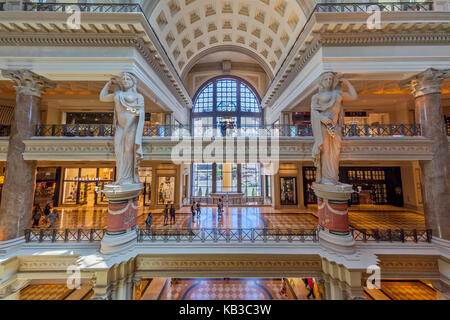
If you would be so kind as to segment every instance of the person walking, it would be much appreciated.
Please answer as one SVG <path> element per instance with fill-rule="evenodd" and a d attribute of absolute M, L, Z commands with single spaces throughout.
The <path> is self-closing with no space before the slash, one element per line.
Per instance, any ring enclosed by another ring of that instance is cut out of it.
<path fill-rule="evenodd" d="M 288 296 L 287 293 L 287 286 L 285 278 L 282 278 L 282 286 L 280 292 L 281 295 L 286 297 Z"/>
<path fill-rule="evenodd" d="M 47 218 L 48 221 L 50 221 L 50 228 L 55 229 L 55 223 L 56 221 L 59 217 L 57 209 L 54 209 L 49 215 Z"/>
<path fill-rule="evenodd" d="M 165 227 L 168 223 L 169 215 L 169 211 L 168 204 L 165 205 L 164 214 L 164 225 Z"/>
<path fill-rule="evenodd" d="M 32 216 L 33 221 L 32 228 L 36 227 L 35 226 L 39 228 L 39 223 L 42 216 L 40 207 L 38 206 L 40 205 L 36 205 L 33 211 L 33 215 Z"/>
<path fill-rule="evenodd" d="M 196 209 L 198 217 L 199 215 L 200 217 L 201 211 L 200 202 L 197 202 Z"/>
<path fill-rule="evenodd" d="M 195 215 L 195 207 L 196 203 L 195 200 L 191 206 L 191 210 L 192 216 L 194 219 Z"/>
<path fill-rule="evenodd" d="M 175 224 L 176 222 L 176 211 L 173 203 L 172 202 L 170 209 L 170 224 Z"/>
<path fill-rule="evenodd" d="M 152 214 L 153 213 L 149 212 L 147 217 L 145 221 L 146 225 L 146 229 L 151 229 L 152 219 Z"/>
<path fill-rule="evenodd" d="M 47 217 L 49 216 L 47 215 L 49 215 L 51 211 L 51 207 L 50 203 L 47 203 L 47 204 L 44 209 L 44 216 Z"/>
<path fill-rule="evenodd" d="M 307 281 L 308 281 L 309 293 L 307 296 L 308 300 L 309 299 L 311 295 L 312 295 L 312 296 L 315 300 L 316 298 L 314 291 L 314 286 L 315 288 L 314 281 L 310 278 L 308 278 Z"/>

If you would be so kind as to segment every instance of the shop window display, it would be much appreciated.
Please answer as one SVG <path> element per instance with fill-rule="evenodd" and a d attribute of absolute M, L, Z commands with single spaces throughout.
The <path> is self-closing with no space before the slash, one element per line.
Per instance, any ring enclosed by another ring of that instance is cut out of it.
<path fill-rule="evenodd" d="M 34 203 L 38 204 L 42 207 L 48 204 L 55 205 L 57 184 L 58 184 L 58 168 L 38 168 L 36 178 L 36 185 Z"/>
<path fill-rule="evenodd" d="M 280 194 L 280 204 L 283 205 L 297 205 L 297 191 L 296 189 L 297 181 L 296 177 L 281 177 L 280 180 L 281 193 Z"/>
<path fill-rule="evenodd" d="M 158 184 L 158 203 L 159 205 L 168 204 L 174 203 L 175 199 L 175 177 L 159 177 Z"/>
<path fill-rule="evenodd" d="M 114 168 L 66 168 L 64 174 L 63 194 L 62 203 L 65 205 L 106 205 L 108 202 L 105 196 L 101 192 L 105 185 L 112 183 L 114 180 Z"/>
<path fill-rule="evenodd" d="M 242 178 L 242 191 L 246 197 L 254 197 L 261 196 L 261 175 L 260 164 L 242 164 L 242 170 L 241 174 Z"/>
<path fill-rule="evenodd" d="M 144 191 L 142 195 L 141 195 L 144 206 L 150 206 L 151 204 L 151 197 L 152 177 L 152 168 L 140 168 L 139 171 L 140 181 L 144 186 Z"/>

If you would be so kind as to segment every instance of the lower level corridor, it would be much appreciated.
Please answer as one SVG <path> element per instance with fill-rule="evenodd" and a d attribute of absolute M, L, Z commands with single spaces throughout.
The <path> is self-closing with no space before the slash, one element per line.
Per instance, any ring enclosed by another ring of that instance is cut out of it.
<path fill-rule="evenodd" d="M 306 288 L 305 283 L 300 279 L 213 279 L 171 279 L 162 278 L 158 279 L 152 279 L 142 293 L 141 300 L 309 300 L 320 299 L 319 289 L 313 280 L 314 289 L 312 294 L 308 297 L 310 290 Z"/>
<path fill-rule="evenodd" d="M 203 279 L 187 278 L 183 279 L 167 278 L 156 278 L 141 281 L 140 285 L 136 287 L 134 296 L 136 300 L 323 300 L 325 287 L 314 279 L 310 278 L 313 283 L 313 293 L 311 293 L 310 287 L 305 285 L 305 279 L 296 278 L 274 279 L 227 279 L 221 278 Z M 367 300 L 436 300 L 445 298 L 436 291 L 431 284 L 420 280 L 387 280 L 381 282 L 381 289 L 373 289 L 364 288 L 364 294 Z M 64 284 L 33 284 L 20 291 L 20 300 L 90 300 L 93 294 L 92 288 L 86 284 L 77 289 L 70 289 Z"/>
<path fill-rule="evenodd" d="M 313 229 L 317 227 L 318 220 L 316 207 L 313 206 L 304 210 L 276 210 L 269 207 L 230 207 L 229 212 L 219 216 L 216 208 L 207 207 L 201 208 L 201 215 L 191 216 L 189 206 L 177 211 L 175 223 L 170 224 L 170 217 L 165 224 L 163 210 L 151 210 L 153 216 L 151 227 L 156 229 L 167 228 L 269 228 Z M 406 209 L 385 206 L 385 207 L 350 208 L 349 213 L 350 226 L 357 229 L 425 229 L 425 220 L 423 215 Z M 97 208 L 81 207 L 79 208 L 58 208 L 59 216 L 55 224 L 56 229 L 101 229 L 106 227 L 107 213 L 107 208 Z M 145 229 L 145 220 L 149 211 L 139 207 L 138 226 Z M 51 224 L 42 217 L 39 226 L 43 228 L 49 228 Z"/>

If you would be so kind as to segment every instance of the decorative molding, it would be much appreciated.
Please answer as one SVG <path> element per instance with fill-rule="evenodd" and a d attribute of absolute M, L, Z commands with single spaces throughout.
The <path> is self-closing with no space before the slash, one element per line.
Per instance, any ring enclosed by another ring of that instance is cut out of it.
<path fill-rule="evenodd" d="M 305 30 L 294 46 L 292 52 L 287 58 L 267 91 L 262 103 L 263 107 L 271 105 L 280 97 L 285 90 L 293 81 L 299 72 L 304 68 L 315 53 L 323 47 L 330 47 L 339 46 L 343 47 L 354 46 L 409 45 L 439 44 L 447 45 L 450 40 L 450 34 L 446 28 L 446 24 L 439 21 L 428 21 L 417 23 L 406 23 L 411 21 L 404 19 L 408 16 L 407 12 L 405 17 L 399 17 L 397 21 L 391 21 L 388 23 L 383 23 L 381 29 L 375 31 L 366 29 L 366 21 L 357 22 L 357 20 L 350 22 L 343 20 L 339 24 L 331 17 L 328 19 L 334 20 L 327 23 L 327 13 L 316 13 L 309 23 L 305 26 Z"/>
<path fill-rule="evenodd" d="M 319 256 L 311 255 L 304 255 L 300 256 L 292 255 L 173 255 L 169 256 L 165 255 L 139 255 L 136 260 L 136 270 L 141 271 L 204 271 L 274 271 L 278 270 L 283 271 L 322 271 L 321 260 Z"/>
<path fill-rule="evenodd" d="M 438 260 L 439 256 L 412 255 L 385 255 L 381 254 L 377 255 L 379 260 L 379 267 L 381 268 L 381 272 L 422 272 L 439 273 Z"/>
<path fill-rule="evenodd" d="M 81 257 L 79 256 L 56 255 L 58 256 L 19 256 L 19 265 L 18 272 L 47 272 L 51 271 L 58 272 L 66 272 L 68 267 L 73 265 L 77 265 L 77 261 Z"/>
<path fill-rule="evenodd" d="M 25 147 L 24 160 L 50 161 L 114 161 L 113 137 L 106 138 L 34 138 L 24 141 Z M 409 137 L 397 138 L 382 137 L 362 138 L 345 138 L 343 143 L 342 160 L 432 160 L 432 153 L 430 140 L 422 137 L 413 138 Z M 279 154 L 280 160 L 312 160 L 313 137 L 287 138 L 279 137 Z M 169 138 L 155 138 L 143 137 L 144 160 L 157 160 L 172 161 L 172 149 L 180 142 L 174 141 Z M 7 152 L 7 141 L 0 140 L 0 161 Z M 251 153 L 249 141 L 245 141 L 247 153 Z M 203 148 L 210 144 L 211 140 L 204 139 Z"/>

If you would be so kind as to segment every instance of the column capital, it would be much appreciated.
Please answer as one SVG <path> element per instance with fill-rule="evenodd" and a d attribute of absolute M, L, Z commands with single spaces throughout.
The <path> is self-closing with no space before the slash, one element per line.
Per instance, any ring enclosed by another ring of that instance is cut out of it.
<path fill-rule="evenodd" d="M 57 85 L 48 79 L 35 73 L 31 71 L 26 69 L 16 70 L 8 70 L 2 69 L 2 76 L 11 80 L 15 82 L 16 86 L 15 86 L 17 94 L 28 95 L 42 97 L 42 92 L 48 89 L 53 88 Z"/>
<path fill-rule="evenodd" d="M 441 91 L 440 86 L 442 81 L 448 77 L 450 77 L 450 69 L 445 69 L 441 70 L 430 68 L 412 78 L 410 84 L 411 90 L 415 98 L 418 98 L 425 95 L 432 94 L 440 93 Z"/>

